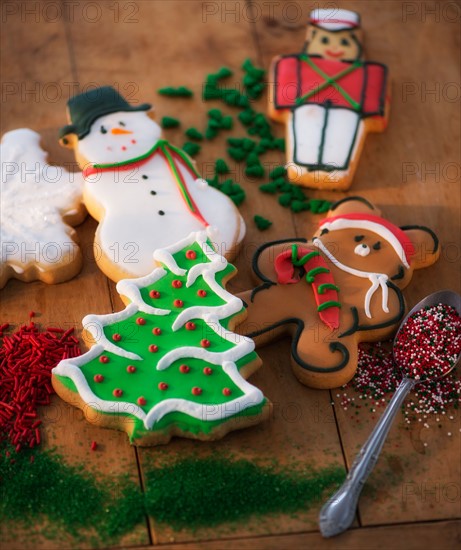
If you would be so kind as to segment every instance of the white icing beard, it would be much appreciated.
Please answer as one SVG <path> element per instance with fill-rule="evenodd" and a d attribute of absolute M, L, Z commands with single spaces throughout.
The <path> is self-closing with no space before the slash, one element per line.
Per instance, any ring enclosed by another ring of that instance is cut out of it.
<path fill-rule="evenodd" d="M 387 274 L 361 271 L 351 267 L 347 266 L 339 261 L 325 246 L 317 236 L 313 240 L 313 245 L 320 249 L 325 256 L 339 269 L 354 276 L 362 278 L 368 278 L 371 284 L 371 285 L 365 296 L 364 304 L 364 308 L 366 316 L 371 319 L 372 315 L 370 309 L 371 299 L 379 287 L 381 287 L 382 293 L 382 300 L 381 305 L 382 309 L 385 313 L 389 313 L 388 304 L 388 291 L 387 282 L 389 278 Z"/>
<path fill-rule="evenodd" d="M 161 127 L 151 119 L 145 111 L 136 112 L 121 112 L 113 113 L 100 117 L 93 122 L 89 133 L 78 142 L 78 153 L 91 164 L 113 164 L 129 161 L 145 154 L 152 148 L 161 136 Z M 120 133 L 120 131 L 129 132 L 131 133 Z"/>

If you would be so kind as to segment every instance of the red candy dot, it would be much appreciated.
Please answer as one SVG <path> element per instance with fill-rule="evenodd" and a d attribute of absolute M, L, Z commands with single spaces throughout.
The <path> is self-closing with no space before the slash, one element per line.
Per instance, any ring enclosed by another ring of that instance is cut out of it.
<path fill-rule="evenodd" d="M 154 299 L 158 299 L 160 296 L 160 292 L 159 292 L 155 290 L 151 290 L 149 293 L 149 296 Z"/>
<path fill-rule="evenodd" d="M 162 332 L 163 331 L 159 328 L 157 327 L 152 330 L 152 331 L 154 335 L 160 335 Z"/>
<path fill-rule="evenodd" d="M 151 344 L 153 345 L 149 345 L 149 348 L 148 348 L 150 352 L 154 353 L 158 351 L 158 347 L 159 346 Z"/>
<path fill-rule="evenodd" d="M 104 376 L 100 374 L 96 374 L 94 377 L 94 381 L 97 383 L 99 383 L 103 382 L 104 378 Z"/>
<path fill-rule="evenodd" d="M 182 282 L 179 280 L 173 280 L 172 283 L 172 287 L 175 288 L 181 288 L 182 286 Z"/>
<path fill-rule="evenodd" d="M 209 348 L 211 344 L 211 342 L 207 339 L 202 339 L 200 343 L 200 345 L 204 348 Z"/>
<path fill-rule="evenodd" d="M 201 289 L 199 290 L 198 290 L 197 294 L 198 296 L 203 298 L 204 297 L 208 294 L 207 293 L 205 290 Z"/>
<path fill-rule="evenodd" d="M 92 441 L 91 446 L 92 447 L 90 447 L 92 451 L 96 451 L 97 450 L 97 446 L 98 446 L 96 441 Z"/>
<path fill-rule="evenodd" d="M 117 342 L 121 340 L 121 335 L 117 333 L 115 333 L 114 335 L 113 333 L 112 339 Z"/>
<path fill-rule="evenodd" d="M 123 391 L 121 389 L 117 388 L 113 390 L 113 395 L 116 397 L 121 397 L 123 393 Z"/>
<path fill-rule="evenodd" d="M 182 300 L 176 299 L 175 301 L 174 299 L 173 305 L 178 308 L 183 307 L 184 304 Z"/>
<path fill-rule="evenodd" d="M 99 359 L 100 362 L 105 364 L 109 362 L 109 357 L 104 355 L 101 355 Z"/>
<path fill-rule="evenodd" d="M 136 367 L 133 365 L 128 365 L 126 369 L 128 373 L 132 373 L 136 372 Z"/>
<path fill-rule="evenodd" d="M 136 323 L 139 325 L 144 325 L 146 324 L 146 320 L 144 318 L 140 317 L 136 319 Z"/>
<path fill-rule="evenodd" d="M 138 405 L 143 406 L 147 403 L 146 399 L 142 396 L 137 399 L 137 401 Z"/>
<path fill-rule="evenodd" d="M 179 369 L 181 373 L 186 373 L 190 372 L 190 367 L 188 365 L 184 364 L 183 364 L 181 365 L 180 365 Z"/>
<path fill-rule="evenodd" d="M 185 325 L 186 330 L 191 330 L 189 331 L 195 330 L 196 326 L 195 323 L 191 322 L 187 322 Z"/>
<path fill-rule="evenodd" d="M 168 388 L 168 384 L 164 382 L 160 382 L 158 385 L 158 389 L 162 390 L 163 391 L 167 390 Z"/>
<path fill-rule="evenodd" d="M 127 149 L 126 146 L 122 146 L 121 149 L 124 151 Z"/>
<path fill-rule="evenodd" d="M 197 255 L 195 251 L 191 250 L 187 250 L 186 253 L 186 258 L 191 260 L 196 259 Z"/>
<path fill-rule="evenodd" d="M 202 390 L 203 391 L 200 387 L 193 387 L 191 393 L 192 391 L 192 394 L 197 396 L 202 394 Z"/>
<path fill-rule="evenodd" d="M 213 371 L 210 367 L 205 367 L 203 370 L 204 374 L 207 375 L 211 375 Z"/>
<path fill-rule="evenodd" d="M 222 391 L 223 395 L 226 396 L 230 396 L 232 392 L 229 388 L 224 388 Z"/>
<path fill-rule="evenodd" d="M 132 144 L 136 144 L 136 140 L 134 139 L 132 139 L 131 142 Z"/>

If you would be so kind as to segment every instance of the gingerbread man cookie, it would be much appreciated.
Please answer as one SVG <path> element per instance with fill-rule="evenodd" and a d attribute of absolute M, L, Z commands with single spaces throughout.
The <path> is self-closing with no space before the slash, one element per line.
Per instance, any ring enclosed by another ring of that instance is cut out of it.
<path fill-rule="evenodd" d="M 389 113 L 390 91 L 386 65 L 363 60 L 362 37 L 359 14 L 348 10 L 330 8 L 326 9 L 316 9 L 311 12 L 303 52 L 274 58 L 271 69 L 269 104 L 269 114 L 273 119 L 286 125 L 287 170 L 290 181 L 304 186 L 323 189 L 344 190 L 350 188 L 367 133 L 382 132 L 386 127 Z"/>
<path fill-rule="evenodd" d="M 438 258 L 440 251 L 437 237 L 430 229 L 420 226 L 407 226 L 399 228 L 381 216 L 379 210 L 361 197 L 352 197 L 335 203 L 311 240 L 289 240 L 264 244 L 256 253 L 253 262 L 254 274 L 261 284 L 257 288 L 239 295 L 247 305 L 248 318 L 239 328 L 240 332 L 253 338 L 261 345 L 285 334 L 292 335 L 292 363 L 295 374 L 302 383 L 315 388 L 333 388 L 348 382 L 353 376 L 357 367 L 358 344 L 363 341 L 376 341 L 391 337 L 405 314 L 405 304 L 401 290 L 410 283 L 414 270 L 432 265 Z"/>
<path fill-rule="evenodd" d="M 75 232 L 72 227 L 82 222 L 86 214 L 82 201 L 82 186 L 83 180 L 80 174 L 69 173 L 64 168 L 47 164 L 47 153 L 40 148 L 40 135 L 29 129 L 19 129 L 5 133 L 0 146 L 2 172 L 1 189 L 1 213 L 0 236 L 1 247 L 0 268 L 0 289 L 12 277 L 26 282 L 38 280 L 48 283 L 59 283 L 76 275 L 82 266 L 81 252 L 75 240 Z"/>
<path fill-rule="evenodd" d="M 237 209 L 228 197 L 210 186 L 199 175 L 193 162 L 186 153 L 161 138 L 161 127 L 154 121 L 150 104 L 131 105 L 111 87 L 101 87 L 71 98 L 68 104 L 70 124 L 62 129 L 60 143 L 66 147 L 73 149 L 84 176 L 84 201 L 91 215 L 99 222 L 94 243 L 96 261 L 103 272 L 113 280 L 147 275 L 153 268 L 152 251 L 172 244 L 184 238 L 191 232 L 206 229 L 218 250 L 227 258 L 233 258 L 245 233 L 245 224 Z"/>
<path fill-rule="evenodd" d="M 173 435 L 209 441 L 221 437 L 231 430 L 255 424 L 267 416 L 270 407 L 262 392 L 245 380 L 260 366 L 260 360 L 254 351 L 254 342 L 233 332 L 235 325 L 247 316 L 242 301 L 225 289 L 226 283 L 237 270 L 213 250 L 205 231 L 193 234 L 173 246 L 155 251 L 155 259 L 160 266 L 144 278 L 119 281 L 116 288 L 128 305 L 125 310 L 112 314 L 86 316 L 82 323 L 96 345 L 81 357 L 64 360 L 53 370 L 52 383 L 57 393 L 65 400 L 81 408 L 89 421 L 101 426 L 121 429 L 127 432 L 133 445 L 151 445 L 168 442 Z"/>

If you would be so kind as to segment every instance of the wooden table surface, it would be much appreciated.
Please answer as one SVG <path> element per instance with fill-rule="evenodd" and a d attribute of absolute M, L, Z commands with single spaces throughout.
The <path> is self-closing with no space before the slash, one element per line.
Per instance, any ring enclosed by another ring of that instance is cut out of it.
<path fill-rule="evenodd" d="M 1 132 L 27 126 L 40 133 L 53 163 L 75 166 L 73 156 L 57 144 L 57 131 L 65 122 L 65 106 L 70 95 L 92 85 L 112 84 L 132 100 L 154 103 L 158 116 L 180 117 L 184 127 L 205 127 L 207 110 L 215 106 L 231 112 L 221 104 L 199 100 L 204 76 L 224 65 L 237 71 L 245 57 L 266 68 L 274 55 L 299 51 L 304 41 L 305 22 L 315 2 L 199 2 L 183 0 L 72 2 L 26 1 L 2 2 L 1 64 L 2 78 Z M 337 2 L 362 14 L 367 58 L 388 64 L 392 81 L 392 108 L 388 131 L 368 137 L 351 193 L 362 195 L 378 206 L 396 225 L 423 223 L 437 231 L 443 250 L 437 265 L 415 273 L 413 283 L 404 293 L 409 306 L 438 289 L 460 290 L 460 10 L 459 2 L 374 1 Z M 175 532 L 157 526 L 151 519 L 123 541 L 124 548 L 142 548 L 163 543 L 168 548 L 423 548 L 454 548 L 461 540 L 461 439 L 459 411 L 456 415 L 452 438 L 447 436 L 448 423 L 442 419 L 442 429 L 425 430 L 419 423 L 406 430 L 400 417 L 394 424 L 380 460 L 364 491 L 353 529 L 333 540 L 323 540 L 316 527 L 319 504 L 296 518 L 280 515 L 274 520 L 250 519 L 229 534 L 225 528 Z M 340 407 L 335 391 L 317 391 L 301 386 L 290 372 L 288 340 L 260 349 L 263 366 L 251 379 L 275 404 L 273 416 L 264 425 L 234 433 L 209 446 L 253 460 L 271 457 L 288 466 L 296 460 L 318 465 L 335 464 L 348 467 L 376 421 L 365 413 L 354 419 Z M 26 323 L 29 310 L 38 312 L 41 325 L 81 326 L 81 319 L 88 313 L 103 314 L 123 308 L 114 286 L 97 268 L 91 253 L 96 223 L 89 217 L 77 230 L 85 258 L 82 272 L 71 281 L 57 285 L 11 281 L 1 292 L 1 322 Z M 138 480 L 144 464 L 155 457 L 156 449 L 131 448 L 124 433 L 98 428 L 86 423 L 78 412 L 54 396 L 43 432 L 46 446 L 56 446 L 69 463 L 82 462 L 111 473 L 127 471 Z M 252 287 L 248 260 L 257 245 L 265 241 L 294 236 L 311 237 L 319 217 L 307 212 L 293 215 L 272 197 L 258 192 L 258 182 L 244 178 L 243 169 L 230 161 L 236 179 L 246 188 L 247 198 L 240 210 L 248 223 L 248 232 L 236 264 L 240 272 L 229 287 L 236 292 Z M 209 178 L 214 160 L 226 153 L 223 139 L 206 143 L 197 158 L 198 168 Z M 196 100 L 168 99 L 155 93 L 159 87 L 186 85 L 194 90 Z M 175 439 L 167 451 L 186 456 L 205 444 Z M 275 223 L 264 233 L 257 230 L 252 221 L 254 214 L 264 214 Z M 27 548 L 28 532 L 13 542 L 0 544 L 2 550 Z M 62 541 L 35 540 L 33 548 L 65 548 Z M 166 137 L 179 146 L 186 140 L 181 130 L 169 130 Z M 264 162 L 281 165 L 284 156 L 274 153 L 264 156 Z M 311 192 L 308 196 L 340 199 L 346 194 Z M 90 452 L 90 441 L 97 440 L 102 451 Z M 238 123 L 232 135 L 245 135 Z M 264 111 L 265 97 L 255 107 Z M 283 127 L 277 126 L 276 135 L 283 137 Z"/>

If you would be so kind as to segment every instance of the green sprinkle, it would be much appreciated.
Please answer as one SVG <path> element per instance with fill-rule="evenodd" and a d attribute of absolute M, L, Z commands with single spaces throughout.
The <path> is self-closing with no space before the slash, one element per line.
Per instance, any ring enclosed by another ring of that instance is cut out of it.
<path fill-rule="evenodd" d="M 221 127 L 224 129 L 231 129 L 233 126 L 233 119 L 231 115 L 228 115 L 222 118 Z"/>
<path fill-rule="evenodd" d="M 300 213 L 298 212 L 306 211 L 310 209 L 309 203 L 304 201 L 301 201 L 297 199 L 293 200 L 290 206 L 291 210 L 295 213 Z"/>
<path fill-rule="evenodd" d="M 218 134 L 218 130 L 215 129 L 208 126 L 205 132 L 205 138 L 208 140 L 214 139 Z"/>
<path fill-rule="evenodd" d="M 216 160 L 215 166 L 215 170 L 217 174 L 225 174 L 230 172 L 230 170 L 225 160 L 220 158 Z"/>
<path fill-rule="evenodd" d="M 248 166 L 260 165 L 260 161 L 258 156 L 256 153 L 252 152 L 251 151 L 247 157 L 246 161 Z"/>
<path fill-rule="evenodd" d="M 245 159 L 247 155 L 247 152 L 242 149 L 231 147 L 227 149 L 227 151 L 230 157 L 237 161 L 241 161 Z"/>
<path fill-rule="evenodd" d="M 310 208 L 313 213 L 323 213 L 327 212 L 330 208 L 331 206 L 331 202 L 321 199 L 310 199 L 309 202 Z"/>
<path fill-rule="evenodd" d="M 285 207 L 289 207 L 292 200 L 291 194 L 287 193 L 280 195 L 278 199 L 279 204 Z"/>
<path fill-rule="evenodd" d="M 258 229 L 262 231 L 267 229 L 272 225 L 271 221 L 261 216 L 257 215 L 254 216 L 254 221 Z"/>
<path fill-rule="evenodd" d="M 222 111 L 219 109 L 215 108 L 208 111 L 208 116 L 212 119 L 219 121 L 221 121 L 223 117 Z"/>
<path fill-rule="evenodd" d="M 238 114 L 238 118 L 243 125 L 247 126 L 251 124 L 253 120 L 255 115 L 255 111 L 252 109 L 247 109 Z"/>
<path fill-rule="evenodd" d="M 265 171 L 262 165 L 260 164 L 258 165 L 248 166 L 245 170 L 245 174 L 249 177 L 258 177 L 256 178 L 264 177 L 265 173 Z"/>
<path fill-rule="evenodd" d="M 203 89 L 203 91 L 202 96 L 204 100 L 208 100 L 219 99 L 222 97 L 222 90 L 209 85 L 210 84 L 206 84 Z"/>
<path fill-rule="evenodd" d="M 158 94 L 172 97 L 191 97 L 193 96 L 193 92 L 189 89 L 183 86 L 181 86 L 176 88 L 172 87 L 165 87 L 158 90 Z"/>
<path fill-rule="evenodd" d="M 192 157 L 199 153 L 200 149 L 201 151 L 201 147 L 199 144 L 191 142 L 185 142 L 182 148 L 188 155 Z"/>
<path fill-rule="evenodd" d="M 268 183 L 260 185 L 259 188 L 262 192 L 266 193 L 273 194 L 277 193 L 278 189 L 276 184 L 275 186 L 273 182 L 270 183 Z"/>
<path fill-rule="evenodd" d="M 280 177 L 286 177 L 287 173 L 287 171 L 285 167 L 283 166 L 278 166 L 271 171 L 269 175 L 271 179 L 276 179 Z"/>
<path fill-rule="evenodd" d="M 161 127 L 165 129 L 172 128 L 180 126 L 180 122 L 178 119 L 171 117 L 166 116 L 161 119 Z"/>
<path fill-rule="evenodd" d="M 187 129 L 185 133 L 188 138 L 196 140 L 200 141 L 203 140 L 203 134 L 193 127 L 192 127 L 188 129 Z"/>

